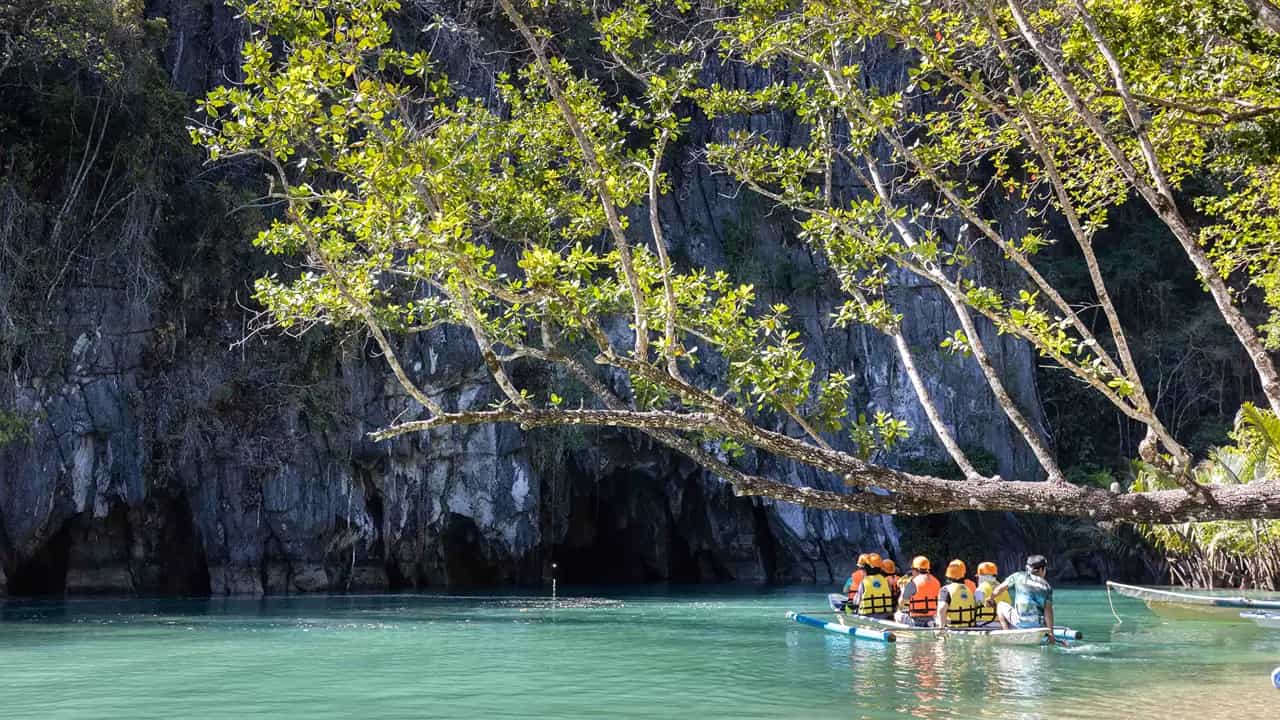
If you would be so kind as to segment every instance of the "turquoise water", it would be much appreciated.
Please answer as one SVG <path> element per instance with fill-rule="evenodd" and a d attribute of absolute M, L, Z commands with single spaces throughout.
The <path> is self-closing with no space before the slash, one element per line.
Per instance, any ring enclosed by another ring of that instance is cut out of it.
<path fill-rule="evenodd" d="M 1058 590 L 1058 621 L 1084 631 L 1087 639 L 1068 649 L 1004 647 L 957 641 L 887 645 L 857 641 L 787 622 L 784 610 L 821 612 L 826 588 L 765 590 L 716 589 L 578 592 L 556 609 L 544 597 L 395 595 L 182 601 L 115 600 L 10 601 L 0 606 L 0 718 L 409 718 L 616 717 L 771 718 L 1162 718 L 1274 717 L 1280 693 L 1270 686 L 1269 673 L 1280 661 L 1280 632 L 1255 630 L 1252 625 L 1162 620 L 1134 601 L 1115 598 L 1124 623 L 1116 625 L 1102 590 Z"/>

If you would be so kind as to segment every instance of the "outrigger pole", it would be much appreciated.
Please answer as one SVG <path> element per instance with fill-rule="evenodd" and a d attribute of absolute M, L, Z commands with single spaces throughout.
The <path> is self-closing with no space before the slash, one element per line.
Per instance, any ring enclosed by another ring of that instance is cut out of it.
<path fill-rule="evenodd" d="M 839 634 L 843 634 L 854 638 L 884 642 L 896 642 L 896 635 L 891 631 L 874 629 L 852 626 L 847 626 L 829 622 L 788 611 L 785 617 L 800 624 L 807 625 Z"/>

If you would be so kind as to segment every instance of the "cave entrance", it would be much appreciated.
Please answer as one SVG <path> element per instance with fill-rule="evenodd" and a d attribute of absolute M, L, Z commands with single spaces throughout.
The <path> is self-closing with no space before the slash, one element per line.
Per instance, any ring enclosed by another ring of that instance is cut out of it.
<path fill-rule="evenodd" d="M 441 534 L 441 544 L 447 581 L 450 586 L 467 587 L 475 587 L 492 585 L 497 581 L 499 574 L 484 551 L 482 534 L 472 518 L 455 513 L 449 513 L 444 522 Z"/>
<path fill-rule="evenodd" d="M 72 543 L 72 526 L 79 514 L 65 521 L 62 525 L 37 551 L 24 561 L 18 563 L 9 574 L 8 591 L 11 596 L 48 596 L 65 594 L 68 568 Z"/>
<path fill-rule="evenodd" d="M 706 580 L 707 572 L 691 548 L 684 529 L 672 516 L 663 481 L 648 474 L 623 470 L 612 473 L 596 483 L 574 483 L 571 504 L 564 520 L 568 527 L 552 548 L 556 579 L 563 583 L 579 585 L 606 585 L 660 582 L 700 582 Z"/>
<path fill-rule="evenodd" d="M 597 485 L 582 496 L 575 492 L 573 505 L 566 518 L 568 525 L 563 542 L 553 546 L 553 556 L 557 565 L 555 575 L 560 582 L 577 585 L 620 584 L 664 579 L 647 569 L 632 544 L 626 537 L 627 520 L 607 498 L 600 496 L 604 494 Z"/>

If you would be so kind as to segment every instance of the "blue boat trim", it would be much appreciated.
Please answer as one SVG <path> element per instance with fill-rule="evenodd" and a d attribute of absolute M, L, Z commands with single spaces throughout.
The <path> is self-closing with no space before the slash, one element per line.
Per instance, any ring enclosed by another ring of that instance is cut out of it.
<path fill-rule="evenodd" d="M 847 626 L 824 621 L 820 619 L 788 611 L 785 616 L 794 622 L 854 638 L 884 642 L 893 642 L 897 640 L 893 632 L 853 626 Z"/>

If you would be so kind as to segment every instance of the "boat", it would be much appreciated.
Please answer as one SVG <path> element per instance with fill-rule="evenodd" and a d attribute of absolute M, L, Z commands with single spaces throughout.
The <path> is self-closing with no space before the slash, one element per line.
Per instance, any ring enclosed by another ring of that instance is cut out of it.
<path fill-rule="evenodd" d="M 1280 629 L 1280 613 L 1275 612 L 1257 611 L 1246 611 L 1239 614 L 1242 619 L 1249 620 L 1262 627 L 1273 629 Z"/>
<path fill-rule="evenodd" d="M 1001 644 L 1018 645 L 1037 645 L 1042 644 L 1049 632 L 1048 628 L 1013 629 L 1005 630 L 999 627 L 955 628 L 920 627 L 894 621 L 857 615 L 838 615 L 838 623 L 853 627 L 872 627 L 891 632 L 900 640 L 925 641 L 952 639 L 974 640 Z"/>
<path fill-rule="evenodd" d="M 876 618 L 843 612 L 844 596 L 837 594 L 828 594 L 828 601 L 837 618 L 838 624 L 871 627 L 893 632 L 902 640 L 931 640 L 947 638 L 976 639 L 1005 644 L 1040 644 L 1049 628 L 1024 628 L 1005 630 L 997 625 L 969 628 L 949 628 L 925 627 L 902 623 L 892 620 Z M 1052 633 L 1059 640 L 1083 640 L 1083 633 L 1067 627 L 1055 626 Z"/>
<path fill-rule="evenodd" d="M 1280 612 L 1280 600 L 1253 599 L 1241 596 L 1218 596 L 1181 592 L 1125 584 L 1107 581 L 1107 588 L 1125 596 L 1143 601 L 1155 614 L 1172 619 L 1206 619 L 1241 620 L 1241 610 L 1259 610 Z"/>

